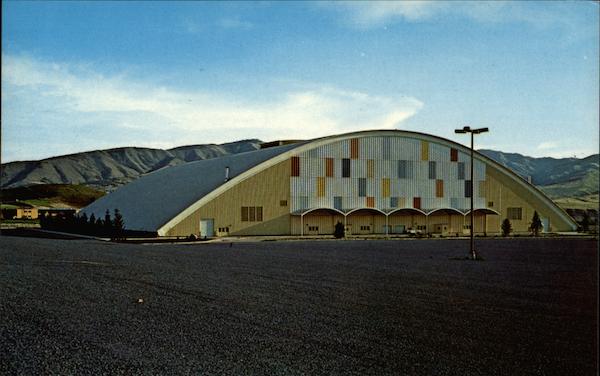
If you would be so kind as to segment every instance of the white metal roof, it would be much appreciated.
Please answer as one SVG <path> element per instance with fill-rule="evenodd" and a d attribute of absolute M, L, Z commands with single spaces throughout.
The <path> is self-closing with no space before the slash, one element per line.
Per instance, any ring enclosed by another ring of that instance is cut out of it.
<path fill-rule="evenodd" d="M 268 148 L 211 159 L 198 161 L 172 167 L 165 168 L 143 176 L 104 196 L 80 211 L 89 217 L 92 213 L 98 218 L 104 218 L 105 211 L 109 210 L 112 218 L 115 209 L 120 209 L 126 229 L 154 232 L 171 219 L 195 202 L 225 183 L 225 168 L 229 166 L 229 180 L 263 162 L 302 144 L 300 143 Z"/>

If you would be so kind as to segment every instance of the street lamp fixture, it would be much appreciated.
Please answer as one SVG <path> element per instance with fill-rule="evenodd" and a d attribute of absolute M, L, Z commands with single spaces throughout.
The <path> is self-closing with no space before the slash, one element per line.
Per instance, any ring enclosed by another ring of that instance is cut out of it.
<path fill-rule="evenodd" d="M 473 260 L 477 260 L 477 255 L 474 246 L 474 190 L 474 163 L 473 159 L 474 149 L 474 135 L 484 133 L 490 131 L 487 127 L 475 129 L 472 129 L 468 126 L 466 126 L 461 129 L 455 129 L 455 133 L 462 134 L 471 133 L 470 160 L 470 203 L 470 250 Z"/>

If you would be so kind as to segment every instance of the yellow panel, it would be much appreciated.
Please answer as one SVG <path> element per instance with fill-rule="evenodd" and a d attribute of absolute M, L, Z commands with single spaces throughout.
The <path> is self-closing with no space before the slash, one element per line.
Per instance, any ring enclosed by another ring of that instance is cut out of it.
<path fill-rule="evenodd" d="M 320 197 L 324 197 L 325 195 L 325 178 L 323 177 L 318 177 L 317 180 L 317 196 Z"/>
<path fill-rule="evenodd" d="M 429 160 L 429 143 L 426 141 L 421 141 L 421 158 L 424 162 L 425 161 Z"/>
<path fill-rule="evenodd" d="M 398 197 L 398 206 L 399 208 L 403 208 L 406 207 L 406 198 L 404 197 Z"/>
<path fill-rule="evenodd" d="M 369 178 L 373 178 L 374 176 L 374 160 L 370 159 L 368 160 L 367 161 L 367 177 Z"/>
<path fill-rule="evenodd" d="M 385 197 L 389 197 L 390 195 L 390 179 L 388 178 L 383 178 L 382 181 L 382 196 Z"/>

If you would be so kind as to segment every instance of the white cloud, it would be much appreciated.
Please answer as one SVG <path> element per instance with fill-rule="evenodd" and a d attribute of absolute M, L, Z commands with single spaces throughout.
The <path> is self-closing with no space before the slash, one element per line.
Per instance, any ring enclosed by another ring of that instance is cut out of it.
<path fill-rule="evenodd" d="M 597 4 L 591 4 L 556 2 L 482 1 L 426 1 L 417 0 L 413 1 L 346 1 L 323 3 L 317 3 L 322 7 L 339 11 L 348 23 L 359 28 L 369 28 L 384 25 L 403 20 L 411 22 L 422 22 L 437 18 L 455 16 L 466 18 L 482 23 L 518 22 L 527 24 L 542 30 L 552 27 L 557 27 L 562 29 L 572 36 L 586 34 L 597 35 L 597 28 L 590 30 L 583 30 L 579 17 L 578 11 L 593 13 L 598 11 Z"/>
<path fill-rule="evenodd" d="M 416 114 L 423 105 L 419 100 L 409 97 L 391 98 L 344 90 L 333 87 L 310 85 L 303 89 L 284 89 L 279 97 L 257 101 L 254 94 L 249 90 L 246 97 L 234 98 L 225 94 L 199 90 L 187 91 L 155 86 L 150 83 L 134 82 L 122 76 L 104 76 L 87 67 L 42 62 L 28 57 L 2 56 L 3 126 L 14 139 L 3 141 L 3 154 L 7 156 L 25 140 L 19 140 L 20 134 L 33 134 L 49 124 L 57 124 L 65 133 L 74 132 L 94 143 L 90 145 L 80 142 L 73 148 L 95 148 L 110 142 L 110 138 L 117 140 L 116 145 L 150 146 L 159 144 L 165 146 L 211 142 L 225 142 L 245 138 L 260 138 L 264 140 L 294 138 L 305 139 L 343 132 L 368 129 L 390 129 Z"/>
<path fill-rule="evenodd" d="M 219 26 L 226 29 L 242 29 L 246 30 L 250 29 L 254 27 L 253 23 L 237 18 L 223 18 L 218 21 L 218 26 Z"/>
<path fill-rule="evenodd" d="M 444 2 L 418 1 L 341 1 L 340 2 L 316 3 L 320 6 L 323 6 L 340 11 L 345 15 L 350 23 L 361 28 L 367 28 L 387 23 L 394 19 L 401 18 L 411 21 L 416 21 L 429 18 L 440 10 L 438 9 L 448 7 Z"/>
<path fill-rule="evenodd" d="M 538 150 L 542 150 L 555 149 L 559 146 L 557 142 L 547 141 L 548 142 L 543 142 L 538 145 L 537 148 Z"/>

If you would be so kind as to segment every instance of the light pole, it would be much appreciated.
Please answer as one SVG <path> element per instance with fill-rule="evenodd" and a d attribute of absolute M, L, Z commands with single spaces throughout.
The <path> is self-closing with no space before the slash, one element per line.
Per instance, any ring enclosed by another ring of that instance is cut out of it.
<path fill-rule="evenodd" d="M 476 252 L 474 248 L 474 203 L 474 163 L 473 159 L 474 149 L 474 135 L 490 131 L 487 127 L 484 128 L 472 129 L 468 126 L 466 126 L 461 129 L 455 129 L 455 133 L 461 134 L 470 133 L 471 135 L 470 158 L 470 182 L 471 180 L 470 189 L 470 250 L 473 260 L 476 260 L 477 258 Z"/>

